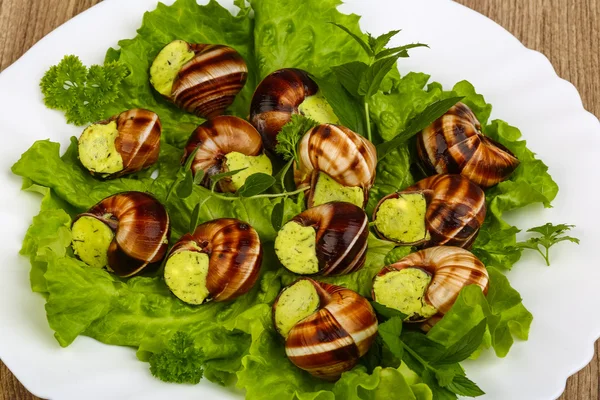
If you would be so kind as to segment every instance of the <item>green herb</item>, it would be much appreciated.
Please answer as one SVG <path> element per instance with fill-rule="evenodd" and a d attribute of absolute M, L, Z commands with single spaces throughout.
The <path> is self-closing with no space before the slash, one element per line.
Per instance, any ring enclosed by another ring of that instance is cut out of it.
<path fill-rule="evenodd" d="M 278 142 L 275 148 L 276 153 L 282 156 L 284 160 L 294 159 L 298 164 L 300 161 L 297 150 L 299 143 L 306 132 L 319 124 L 315 121 L 299 114 L 294 114 L 289 122 L 283 126 L 277 137 Z"/>
<path fill-rule="evenodd" d="M 518 242 L 515 246 L 522 249 L 529 249 L 536 250 L 544 259 L 547 265 L 550 266 L 549 253 L 549 249 L 556 244 L 563 241 L 569 241 L 573 243 L 579 244 L 579 239 L 571 236 L 566 236 L 565 233 L 575 227 L 574 225 L 561 224 L 555 225 L 551 223 L 547 223 L 544 225 L 528 229 L 527 232 L 532 232 L 537 233 L 542 236 L 529 238 L 529 239 L 523 242 Z"/>
<path fill-rule="evenodd" d="M 360 97 L 364 105 L 364 110 L 367 134 L 367 139 L 372 140 L 371 124 L 370 120 L 369 103 L 370 98 L 379 90 L 384 79 L 394 66 L 398 58 L 403 57 L 408 57 L 407 49 L 421 47 L 428 47 L 427 45 L 418 43 L 391 49 L 384 49 L 391 38 L 401 31 L 396 30 L 391 31 L 376 38 L 367 33 L 368 43 L 345 26 L 335 23 L 331 23 L 341 29 L 356 41 L 363 49 L 369 58 L 369 64 L 361 62 L 354 61 L 334 67 L 332 68 L 338 79 L 348 92 L 356 97 Z"/>
<path fill-rule="evenodd" d="M 166 349 L 158 353 L 151 356 L 149 360 L 151 373 L 156 377 L 166 382 L 195 384 L 199 383 L 204 374 L 203 365 L 204 355 L 202 351 L 194 346 L 193 342 L 188 334 L 181 332 L 176 332 L 170 340 Z"/>
<path fill-rule="evenodd" d="M 238 194 L 243 197 L 250 197 L 258 195 L 270 188 L 276 183 L 276 179 L 272 176 L 264 173 L 256 173 L 249 176 L 246 180 L 243 186 L 238 190 Z"/>
<path fill-rule="evenodd" d="M 211 176 L 210 179 L 212 184 L 211 185 L 211 191 L 214 192 L 216 188 L 216 186 L 220 180 L 233 176 L 243 171 L 248 168 L 242 168 L 236 170 L 228 171 L 216 174 Z"/>
<path fill-rule="evenodd" d="M 407 316 L 398 310 L 388 307 L 375 301 L 371 301 L 371 304 L 377 314 L 385 319 L 398 318 L 403 321 Z"/>
<path fill-rule="evenodd" d="M 451 108 L 463 98 L 461 97 L 452 97 L 443 100 L 439 100 L 431 104 L 421 113 L 412 119 L 404 131 L 400 133 L 390 141 L 381 144 L 377 146 L 378 161 L 380 161 L 386 157 L 390 152 L 404 143 L 413 136 L 428 126 L 447 112 Z"/>
<path fill-rule="evenodd" d="M 283 198 L 281 201 L 277 202 L 273 208 L 271 215 L 271 223 L 275 231 L 279 231 L 281 228 L 283 224 L 284 212 L 284 207 L 285 201 Z"/>
<path fill-rule="evenodd" d="M 190 196 L 193 191 L 193 187 L 196 181 L 191 170 L 191 167 L 199 147 L 196 147 L 191 153 L 184 164 L 177 170 L 176 178 L 171 185 L 167 193 L 165 201 L 168 201 L 175 188 L 177 188 L 177 193 L 180 198 L 186 198 Z M 204 171 L 200 171 L 200 182 L 204 174 Z"/>
<path fill-rule="evenodd" d="M 177 195 L 181 198 L 186 198 L 190 196 L 193 190 L 194 182 L 194 178 L 191 170 L 186 170 L 183 181 L 180 181 L 177 187 Z"/>
<path fill-rule="evenodd" d="M 101 66 L 97 65 L 87 68 L 77 56 L 66 55 L 59 64 L 51 67 L 42 78 L 40 85 L 46 106 L 53 109 L 64 111 L 68 122 L 77 125 L 82 125 L 100 120 L 107 117 L 103 112 L 103 106 L 108 105 L 115 101 L 119 96 L 118 88 L 122 81 L 128 74 L 127 68 L 119 62 L 111 62 Z"/>
<path fill-rule="evenodd" d="M 201 184 L 205 174 L 203 170 L 197 170 L 193 179 L 193 184 L 195 185 L 199 185 Z"/>

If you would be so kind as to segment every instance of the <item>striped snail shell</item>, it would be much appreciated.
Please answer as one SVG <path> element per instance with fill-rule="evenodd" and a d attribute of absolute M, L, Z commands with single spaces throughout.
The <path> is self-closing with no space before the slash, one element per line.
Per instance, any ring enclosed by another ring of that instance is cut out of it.
<path fill-rule="evenodd" d="M 201 304 L 207 301 L 214 301 L 218 302 L 232 300 L 246 293 L 251 289 L 258 279 L 263 255 L 259 237 L 255 229 L 245 222 L 232 218 L 221 218 L 199 225 L 193 233 L 184 235 L 173 247 L 169 253 L 165 267 L 164 275 L 166 284 L 175 295 L 183 301 L 190 304 Z"/>
<path fill-rule="evenodd" d="M 158 159 L 160 150 L 161 123 L 157 114 L 151 111 L 143 109 L 132 109 L 123 112 L 106 120 L 91 125 L 85 129 L 79 140 L 79 158 L 83 165 L 91 174 L 109 179 L 140 171 L 155 163 Z"/>
<path fill-rule="evenodd" d="M 233 116 L 218 116 L 203 123 L 192 133 L 186 145 L 182 161 L 183 165 L 196 148 L 198 149 L 191 165 L 192 172 L 194 176 L 200 171 L 204 171 L 203 186 L 210 188 L 210 178 L 214 175 L 227 171 L 227 155 L 233 152 L 240 153 L 247 156 L 259 156 L 263 154 L 262 138 L 253 126 L 243 119 Z M 234 192 L 238 189 L 234 186 L 232 178 L 223 178 L 218 183 L 218 188 L 223 192 Z"/>
<path fill-rule="evenodd" d="M 278 70 L 265 77 L 255 90 L 250 107 L 250 120 L 263 137 L 266 147 L 270 149 L 274 148 L 277 143 L 277 134 L 281 131 L 282 127 L 290 121 L 292 114 L 299 114 L 299 106 L 307 97 L 316 94 L 318 90 L 317 84 L 311 79 L 306 71 L 294 68 L 287 68 Z"/>
<path fill-rule="evenodd" d="M 418 251 L 407 256 L 395 263 L 384 267 L 374 279 L 372 295 L 374 300 L 391 308 L 397 309 L 408 315 L 407 322 L 420 322 L 430 319 L 434 322 L 449 311 L 463 288 L 469 285 L 478 285 L 486 295 L 489 284 L 489 277 L 486 269 L 482 262 L 470 252 L 462 248 L 450 246 L 437 246 Z M 416 289 L 408 292 L 407 287 Z"/>
<path fill-rule="evenodd" d="M 146 193 L 132 191 L 120 193 L 106 198 L 75 218 L 72 225 L 73 243 L 74 252 L 83 261 L 92 266 L 102 267 L 106 266 L 118 276 L 127 277 L 140 273 L 145 269 L 158 266 L 167 252 L 170 229 L 170 222 L 169 217 L 163 205 L 154 197 Z"/>
<path fill-rule="evenodd" d="M 286 223 L 279 232 L 275 242 L 275 251 L 282 264 L 289 270 L 298 274 L 341 275 L 357 271 L 364 266 L 366 254 L 369 229 L 367 216 L 361 208 L 347 202 L 332 202 L 310 208 L 299 214 Z"/>
<path fill-rule="evenodd" d="M 293 364 L 319 378 L 332 381 L 337 380 L 342 373 L 353 368 L 361 357 L 367 353 L 376 336 L 378 328 L 377 319 L 373 309 L 366 299 L 350 289 L 315 281 L 307 278 L 302 278 L 281 291 L 273 306 L 273 317 L 276 328 L 286 338 L 285 347 L 286 355 Z M 298 307 L 299 303 L 308 307 Z"/>
<path fill-rule="evenodd" d="M 298 153 L 301 161 L 294 171 L 294 177 L 297 187 L 301 188 L 312 184 L 307 196 L 307 203 L 308 207 L 312 206 L 318 177 L 320 172 L 326 174 L 339 184 L 345 187 L 358 187 L 362 189 L 364 196 L 363 207 L 368 198 L 368 193 L 375 180 L 377 160 L 376 150 L 373 144 L 365 138 L 343 126 L 328 124 L 322 124 L 305 133 L 300 143 Z"/>
<path fill-rule="evenodd" d="M 445 114 L 417 135 L 417 147 L 419 157 L 427 169 L 440 174 L 447 173 L 464 175 L 477 184 L 484 188 L 490 187 L 508 178 L 519 164 L 519 160 L 506 147 L 482 134 L 480 124 L 476 117 L 469 107 L 462 103 L 458 103 Z"/>
<path fill-rule="evenodd" d="M 173 102 L 179 107 L 189 112 L 208 119 L 222 114 L 234 101 L 236 96 L 242 89 L 246 82 L 248 71 L 246 63 L 241 55 L 234 49 L 225 45 L 213 44 L 192 44 L 177 40 L 168 44 L 157 56 L 150 70 L 152 84 L 157 91 Z M 161 68 L 171 70 L 172 85 L 160 83 Z M 179 69 L 172 71 L 175 66 Z"/>
<path fill-rule="evenodd" d="M 426 209 L 424 217 L 425 227 L 427 234 L 421 241 L 406 244 L 418 245 L 426 247 L 445 245 L 470 248 L 475 240 L 484 221 L 486 213 L 485 195 L 482 189 L 463 175 L 455 175 L 443 174 L 426 178 L 400 192 L 391 194 L 383 198 L 379 203 L 374 212 L 373 219 L 376 220 L 381 205 L 388 199 L 396 199 L 411 193 L 422 193 L 426 199 Z M 387 237 L 381 230 L 377 229 L 377 222 L 375 227 L 382 238 L 395 241 L 393 238 Z"/>

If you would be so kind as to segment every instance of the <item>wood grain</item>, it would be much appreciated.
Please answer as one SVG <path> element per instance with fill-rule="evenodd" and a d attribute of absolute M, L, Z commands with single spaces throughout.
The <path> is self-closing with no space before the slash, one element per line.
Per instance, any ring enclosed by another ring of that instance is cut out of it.
<path fill-rule="evenodd" d="M 542 52 L 549 58 L 560 76 L 572 82 L 581 93 L 585 107 L 595 115 L 600 117 L 600 0 L 498 0 L 492 1 L 470 0 L 458 0 L 458 2 L 470 7 L 494 20 L 516 36 L 528 47 Z M 69 19 L 100 1 L 99 0 L 0 0 L 0 71 L 10 65 L 42 37 Z M 596 356 L 588 366 L 568 380 L 566 390 L 560 400 L 600 400 L 599 387 L 599 362 L 597 354 L 600 349 L 600 342 L 596 342 Z M 0 400 L 27 400 L 38 399 L 25 389 L 0 361 Z"/>

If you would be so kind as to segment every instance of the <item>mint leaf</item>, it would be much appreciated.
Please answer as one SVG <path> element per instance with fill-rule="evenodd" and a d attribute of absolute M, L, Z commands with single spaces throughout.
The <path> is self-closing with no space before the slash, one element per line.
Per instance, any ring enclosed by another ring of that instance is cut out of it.
<path fill-rule="evenodd" d="M 281 199 L 273 208 L 271 215 L 271 223 L 275 231 L 279 231 L 281 228 L 283 223 L 284 213 L 284 199 Z"/>
<path fill-rule="evenodd" d="M 400 133 L 390 141 L 382 143 L 377 147 L 378 161 L 380 161 L 386 157 L 390 152 L 424 129 L 443 115 L 462 99 L 462 97 L 453 97 L 436 101 L 428 106 L 422 113 L 413 118 L 404 131 Z"/>
<path fill-rule="evenodd" d="M 346 27 L 340 24 L 332 22 L 329 22 L 332 24 L 336 26 L 341 29 L 354 39 L 357 43 L 361 45 L 361 46 L 367 54 L 371 57 L 374 55 L 372 50 L 370 46 L 361 38 L 357 35 L 352 32 Z"/>
<path fill-rule="evenodd" d="M 369 98 L 378 91 L 384 78 L 392 69 L 396 61 L 396 58 L 390 57 L 377 61 L 369 66 L 363 74 L 358 87 L 358 93 L 368 99 Z"/>
<path fill-rule="evenodd" d="M 251 197 L 262 193 L 274 185 L 276 181 L 274 177 L 270 175 L 263 173 L 256 173 L 249 176 L 246 180 L 243 186 L 238 190 L 238 194 L 243 197 Z"/>
<path fill-rule="evenodd" d="M 243 169 L 239 169 L 216 174 L 210 177 L 212 184 L 213 191 L 218 182 L 223 179 L 235 175 L 244 170 L 248 168 L 241 168 Z"/>
<path fill-rule="evenodd" d="M 350 94 L 354 96 L 359 96 L 359 85 L 363 75 L 368 68 L 368 65 L 363 62 L 357 61 L 352 62 L 332 67 L 332 70 L 337 77 L 339 81 Z"/>
<path fill-rule="evenodd" d="M 178 197 L 184 199 L 188 197 L 192 194 L 193 189 L 194 181 L 191 170 L 187 169 L 184 180 L 180 181 L 177 187 L 177 193 Z"/>
<path fill-rule="evenodd" d="M 404 349 L 400 336 L 402 329 L 403 320 L 398 317 L 392 317 L 387 321 L 379 325 L 378 331 L 380 336 L 393 355 L 399 359 L 403 359 Z"/>
<path fill-rule="evenodd" d="M 375 301 L 371 301 L 371 304 L 377 314 L 381 316 L 386 319 L 397 318 L 403 320 L 408 316 L 395 309 L 386 306 Z"/>
<path fill-rule="evenodd" d="M 480 396 L 486 394 L 476 384 L 465 376 L 460 375 L 456 375 L 452 380 L 446 387 L 449 390 L 458 395 L 462 396 L 471 397 L 475 397 Z"/>
<path fill-rule="evenodd" d="M 409 56 L 407 51 L 413 48 L 424 47 L 430 48 L 427 44 L 417 43 L 413 44 L 405 45 L 392 48 L 384 50 L 375 55 L 376 60 L 392 56 L 397 57 L 405 58 Z"/>
<path fill-rule="evenodd" d="M 193 184 L 196 185 L 200 185 L 203 179 L 205 174 L 203 170 L 198 170 L 195 174 L 193 178 Z"/>
<path fill-rule="evenodd" d="M 447 349 L 435 362 L 436 366 L 458 363 L 466 359 L 479 348 L 482 342 L 484 334 L 486 330 L 487 324 L 487 320 L 483 320 L 468 332 L 454 344 Z"/>
<path fill-rule="evenodd" d="M 368 33 L 369 44 L 374 54 L 376 55 L 388 44 L 390 39 L 402 30 L 393 30 L 379 36 L 375 38 Z"/>
<path fill-rule="evenodd" d="M 190 220 L 189 232 L 191 233 L 194 232 L 198 224 L 200 209 L 203 204 L 204 203 L 198 203 L 194 208 L 191 215 Z"/>

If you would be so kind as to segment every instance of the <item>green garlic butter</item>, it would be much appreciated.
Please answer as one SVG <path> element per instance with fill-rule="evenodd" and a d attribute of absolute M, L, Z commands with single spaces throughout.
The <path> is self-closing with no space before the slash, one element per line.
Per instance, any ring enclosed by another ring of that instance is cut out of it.
<path fill-rule="evenodd" d="M 227 169 L 230 171 L 247 168 L 232 176 L 231 175 L 231 180 L 236 190 L 242 187 L 249 176 L 256 173 L 264 173 L 272 176 L 272 165 L 270 159 L 264 154 L 257 156 L 248 156 L 238 152 L 232 152 L 225 155 Z"/>
<path fill-rule="evenodd" d="M 101 221 L 93 217 L 88 216 L 84 216 L 75 221 L 72 227 L 72 247 L 75 255 L 84 262 L 90 266 L 96 268 L 102 268 L 108 266 L 108 249 L 114 237 L 114 234 L 110 227 Z"/>
<path fill-rule="evenodd" d="M 299 274 L 313 274 L 319 272 L 319 265 L 316 253 L 316 230 L 312 227 L 305 227 L 291 220 L 281 228 L 275 240 L 275 252 L 282 265 L 292 272 Z"/>
<path fill-rule="evenodd" d="M 275 319 L 276 327 L 279 333 L 286 338 L 291 330 L 298 322 L 311 315 L 319 309 L 320 301 L 317 292 L 311 283 L 305 280 L 301 280 L 287 288 L 282 292 L 277 302 L 275 309 Z"/>
<path fill-rule="evenodd" d="M 328 175 L 324 173 L 319 173 L 312 200 L 313 200 L 312 206 L 316 206 L 333 201 L 339 201 L 352 203 L 362 208 L 364 203 L 364 193 L 362 188 L 358 187 L 347 187 L 340 184 Z"/>
<path fill-rule="evenodd" d="M 379 232 L 388 239 L 401 243 L 413 243 L 425 240 L 429 238 L 429 234 L 427 229 L 425 220 L 427 205 L 424 195 L 420 193 L 401 194 L 398 198 L 391 198 L 382 202 L 376 214 L 375 224 Z"/>
<path fill-rule="evenodd" d="M 108 175 L 123 170 L 123 159 L 120 153 L 116 150 L 115 142 L 119 134 L 116 121 L 113 121 L 107 124 L 95 124 L 91 125 L 85 129 L 80 138 L 78 144 L 79 158 L 83 166 L 91 172 Z"/>
<path fill-rule="evenodd" d="M 195 53 L 190 49 L 188 44 L 182 40 L 175 40 L 164 47 L 158 54 L 154 60 L 150 68 L 150 81 L 153 87 L 161 94 L 165 96 L 171 96 L 173 84 L 179 72 L 183 66 L 194 57 Z"/>
<path fill-rule="evenodd" d="M 174 295 L 186 303 L 194 305 L 198 305 L 203 303 L 209 295 L 206 285 L 207 276 L 209 267 L 209 256 L 205 253 L 194 251 L 180 251 L 171 256 L 166 263 L 164 271 L 164 278 L 167 285 Z"/>
<path fill-rule="evenodd" d="M 386 306 L 400 311 L 408 316 L 406 320 L 428 318 L 436 314 L 437 310 L 425 301 L 425 293 L 431 281 L 431 276 L 421 269 L 415 268 L 408 268 L 398 271 L 387 272 L 385 275 L 376 277 L 373 285 L 373 289 L 375 296 L 377 302 Z"/>
<path fill-rule="evenodd" d="M 316 94 L 306 97 L 303 102 L 299 105 L 298 110 L 305 116 L 312 119 L 318 123 L 323 124 L 329 123 L 332 124 L 340 124 L 339 118 L 335 114 L 331 106 L 321 92 L 320 90 Z"/>

